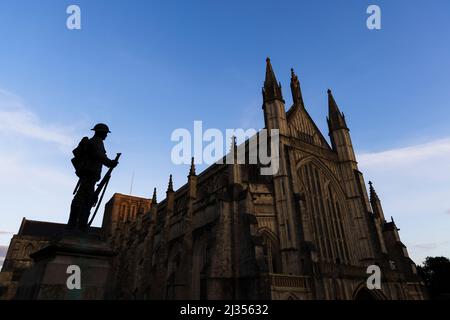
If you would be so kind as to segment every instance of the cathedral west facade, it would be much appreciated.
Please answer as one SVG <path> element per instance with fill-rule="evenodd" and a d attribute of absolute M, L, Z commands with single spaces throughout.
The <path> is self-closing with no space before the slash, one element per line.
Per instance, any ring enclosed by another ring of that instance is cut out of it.
<path fill-rule="evenodd" d="M 115 299 L 425 299 L 425 293 L 422 281 L 400 238 L 395 221 L 386 221 L 380 201 L 371 182 L 368 191 L 363 176 L 358 167 L 347 124 L 330 90 L 328 90 L 328 121 L 330 144 L 321 133 L 309 115 L 304 103 L 298 78 L 292 70 L 291 83 L 293 105 L 286 111 L 281 88 L 268 58 L 263 91 L 263 113 L 266 129 L 279 129 L 279 171 L 273 175 L 261 175 L 259 164 L 214 164 L 198 175 L 192 165 L 185 185 L 174 191 L 171 176 L 165 199 L 158 203 L 155 190 L 152 200 L 117 194 L 106 204 L 102 228 L 90 231 L 100 234 L 116 254 L 112 259 L 106 298 Z M 14 287 L 13 277 L 17 261 L 30 258 L 12 243 L 1 274 Z M 381 269 L 381 289 L 369 290 L 366 285 L 367 266 L 376 265 Z M 30 250 L 27 244 L 33 241 L 33 233 L 17 234 L 13 240 Z M 45 243 L 45 235 L 41 235 L 34 251 Z"/>

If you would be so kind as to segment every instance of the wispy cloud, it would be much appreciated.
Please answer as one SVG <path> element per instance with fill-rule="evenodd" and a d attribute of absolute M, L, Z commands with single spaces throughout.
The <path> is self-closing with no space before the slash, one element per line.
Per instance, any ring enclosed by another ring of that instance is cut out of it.
<path fill-rule="evenodd" d="M 6 154 L 0 151 L 0 175 L 3 181 L 0 184 L 0 186 L 9 184 L 9 186 L 15 185 L 19 185 L 18 196 L 20 196 L 20 186 L 24 191 L 26 187 L 34 188 L 37 193 L 41 193 L 46 189 L 45 186 L 49 189 L 64 185 L 71 185 L 73 182 L 72 176 L 68 175 L 66 171 L 61 171 L 58 166 L 53 167 L 49 164 L 45 163 L 33 163 L 27 156 Z"/>
<path fill-rule="evenodd" d="M 64 124 L 54 124 L 40 116 L 19 97 L 0 89 L 0 191 L 2 198 L 0 205 L 0 212 L 4 213 L 1 219 L 3 230 L 17 231 L 22 217 L 29 217 L 51 221 L 58 217 L 65 217 L 67 209 L 76 180 L 70 162 L 70 151 L 76 143 L 78 125 L 70 123 Z M 9 242 L 11 235 L 1 232 L 0 237 L 1 245 Z"/>
<path fill-rule="evenodd" d="M 14 233 L 12 232 L 4 231 L 0 230 L 0 235 L 10 235 Z"/>
<path fill-rule="evenodd" d="M 4 262 L 8 248 L 8 246 L 6 246 L 0 245 L 0 268 L 1 268 Z"/>
<path fill-rule="evenodd" d="M 450 138 L 436 140 L 422 144 L 416 145 L 395 149 L 372 153 L 363 153 L 358 156 L 359 161 L 365 166 L 385 168 L 387 167 L 397 167 L 414 164 L 419 164 L 434 158 L 450 157 Z"/>
<path fill-rule="evenodd" d="M 66 127 L 55 125 L 50 125 L 42 123 L 38 116 L 27 108 L 26 104 L 17 96 L 5 90 L 0 89 L 0 132 L 17 134 L 25 137 L 43 141 L 55 143 L 63 147 L 68 147 L 74 144 L 74 136 Z"/>
<path fill-rule="evenodd" d="M 435 249 L 449 244 L 450 242 L 448 241 L 442 241 L 444 242 L 431 243 L 427 243 L 417 244 L 413 245 L 413 247 L 418 249 L 427 251 Z"/>
<path fill-rule="evenodd" d="M 6 256 L 7 250 L 8 250 L 8 246 L 0 245 L 0 257 L 2 257 Z"/>
<path fill-rule="evenodd" d="M 8 246 L 0 245 L 0 264 L 2 264 L 6 256 L 7 250 L 8 250 Z"/>
<path fill-rule="evenodd" d="M 24 102 L 21 98 L 5 90 L 0 89 L 0 137 L 2 141 L 0 152 L 0 174 L 4 182 L 9 180 L 23 184 L 25 182 L 33 184 L 34 181 L 39 180 L 45 183 L 67 183 L 69 177 L 57 170 L 57 166 L 37 161 L 37 155 L 41 156 L 48 150 L 54 149 L 54 145 L 47 144 L 55 144 L 63 150 L 65 154 L 74 146 L 76 137 L 74 130 L 67 126 L 44 123 Z M 11 143 L 11 141 L 16 141 L 18 137 L 23 138 L 23 143 L 19 146 L 15 143 Z"/>
<path fill-rule="evenodd" d="M 437 196 L 441 199 L 439 211 L 434 213 L 450 213 L 450 198 L 446 190 L 450 190 L 450 138 L 440 139 L 421 144 L 373 153 L 362 153 L 358 155 L 359 165 L 363 172 L 372 179 L 374 179 L 375 185 L 380 187 L 380 192 L 384 189 L 391 192 L 394 188 L 396 197 L 408 196 L 409 201 L 404 201 L 401 205 L 406 206 L 419 200 L 424 202 L 427 207 L 426 213 L 430 211 L 436 203 L 426 196 L 433 195 Z M 418 192 L 419 198 L 412 197 L 415 192 Z M 414 212 L 425 208 L 412 208 Z M 402 186 L 401 190 L 397 189 L 398 186 Z"/>
<path fill-rule="evenodd" d="M 367 180 L 373 180 L 378 194 L 382 201 L 384 212 L 387 217 L 392 215 L 400 228 L 403 242 L 407 245 L 411 255 L 417 261 L 422 261 L 426 255 L 435 254 L 447 255 L 450 250 L 450 235 L 448 231 L 450 227 L 450 138 L 444 138 L 409 146 L 377 152 L 367 153 L 360 153 L 357 157 L 360 168 Z"/>

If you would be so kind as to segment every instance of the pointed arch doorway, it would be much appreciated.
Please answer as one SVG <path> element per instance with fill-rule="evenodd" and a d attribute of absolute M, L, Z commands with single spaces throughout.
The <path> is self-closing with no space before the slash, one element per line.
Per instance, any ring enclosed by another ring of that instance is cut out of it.
<path fill-rule="evenodd" d="M 362 285 L 358 286 L 353 295 L 353 300 L 362 300 L 360 301 L 369 300 L 386 300 L 386 296 L 380 291 L 382 290 L 369 290 L 366 286 L 365 284 L 360 284 Z"/>

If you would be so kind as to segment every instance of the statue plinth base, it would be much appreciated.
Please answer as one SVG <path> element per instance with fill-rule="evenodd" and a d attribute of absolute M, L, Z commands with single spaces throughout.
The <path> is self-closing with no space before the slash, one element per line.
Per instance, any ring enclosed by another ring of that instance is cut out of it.
<path fill-rule="evenodd" d="M 111 263 L 114 253 L 105 242 L 95 235 L 75 231 L 71 231 L 61 235 L 45 247 L 31 255 L 34 262 L 33 266 L 24 272 L 19 284 L 16 299 L 39 300 L 89 300 L 104 299 L 107 288 L 107 278 L 111 267 Z M 77 272 L 73 269 L 79 269 L 80 289 L 74 288 L 76 282 Z"/>

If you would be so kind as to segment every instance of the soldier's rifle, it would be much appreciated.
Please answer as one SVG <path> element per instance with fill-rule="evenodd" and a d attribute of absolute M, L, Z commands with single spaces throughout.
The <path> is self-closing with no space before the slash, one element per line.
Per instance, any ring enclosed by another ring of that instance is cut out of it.
<path fill-rule="evenodd" d="M 115 167 L 110 167 L 107 172 L 103 178 L 97 186 L 97 188 L 94 193 L 93 198 L 93 202 L 92 207 L 96 207 L 92 217 L 89 222 L 88 225 L 89 226 L 91 225 L 97 213 L 107 188 L 109 181 L 111 177 L 111 174 L 114 168 Z M 121 153 L 117 153 L 116 158 L 113 160 L 117 163 L 121 155 Z"/>

